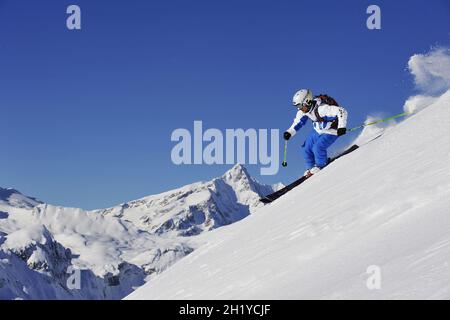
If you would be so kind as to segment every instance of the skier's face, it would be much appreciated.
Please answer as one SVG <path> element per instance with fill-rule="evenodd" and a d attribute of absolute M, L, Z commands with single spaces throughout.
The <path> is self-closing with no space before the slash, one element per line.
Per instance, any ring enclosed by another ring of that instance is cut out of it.
<path fill-rule="evenodd" d="M 304 113 L 308 113 L 310 108 L 308 107 L 310 106 L 304 105 L 303 105 L 299 107 L 299 111 L 300 110 Z"/>
<path fill-rule="evenodd" d="M 310 111 L 313 104 L 313 102 L 312 101 L 308 101 L 304 103 L 303 104 L 298 106 L 298 109 L 302 111 L 304 113 L 308 113 Z"/>

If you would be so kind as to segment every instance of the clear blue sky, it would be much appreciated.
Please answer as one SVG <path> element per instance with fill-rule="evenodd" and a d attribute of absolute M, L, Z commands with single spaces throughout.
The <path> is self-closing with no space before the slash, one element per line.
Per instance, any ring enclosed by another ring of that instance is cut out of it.
<path fill-rule="evenodd" d="M 14 188 L 53 204 L 86 208 L 101 208 L 220 175 L 231 166 L 174 166 L 170 160 L 171 132 L 177 128 L 192 128 L 193 120 L 203 120 L 205 128 L 288 128 L 295 112 L 291 106 L 291 96 L 298 89 L 305 87 L 331 94 L 350 111 L 350 126 L 361 124 L 368 113 L 381 112 L 386 114 L 399 113 L 405 99 L 414 92 L 412 80 L 406 69 L 407 61 L 412 54 L 426 52 L 434 45 L 448 46 L 450 34 L 450 2 L 445 0 L 421 1 L 375 1 L 345 0 L 341 1 L 205 0 L 98 1 L 66 0 L 0 0 L 0 94 L 1 128 L 0 186 Z M 309 127 L 290 145 L 289 166 L 274 177 L 261 177 L 262 183 L 289 182 L 303 172 L 303 162 L 298 150 Z M 66 7 L 71 4 L 80 5 L 82 12 L 82 30 L 74 32 L 66 29 Z M 377 3 L 382 9 L 382 30 L 372 32 L 366 28 L 366 7 Z M 248 171 L 258 177 L 259 166 L 250 166 Z"/>

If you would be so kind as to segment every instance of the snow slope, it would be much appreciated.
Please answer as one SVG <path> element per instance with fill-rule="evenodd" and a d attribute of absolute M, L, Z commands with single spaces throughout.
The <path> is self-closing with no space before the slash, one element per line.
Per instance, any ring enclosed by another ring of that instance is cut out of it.
<path fill-rule="evenodd" d="M 223 176 L 208 182 L 195 183 L 176 190 L 126 203 L 110 209 L 91 211 L 50 205 L 23 195 L 16 190 L 0 188 L 0 299 L 121 299 L 138 287 L 201 245 L 200 241 L 186 237 L 238 221 L 248 215 L 261 205 L 258 201 L 261 195 L 272 192 L 272 187 L 260 184 L 250 177 L 244 167 L 237 165 Z M 68 281 L 72 274 L 70 267 L 81 271 L 80 289 L 68 290 Z"/>
<path fill-rule="evenodd" d="M 383 136 L 329 166 L 298 188 L 244 220 L 201 236 L 206 244 L 127 297 L 129 299 L 369 299 L 450 299 L 450 91 L 447 91 L 430 106 L 396 126 L 386 130 Z M 370 275 L 366 272 L 370 266 L 377 266 L 381 272 L 381 290 L 369 290 L 366 283 Z"/>

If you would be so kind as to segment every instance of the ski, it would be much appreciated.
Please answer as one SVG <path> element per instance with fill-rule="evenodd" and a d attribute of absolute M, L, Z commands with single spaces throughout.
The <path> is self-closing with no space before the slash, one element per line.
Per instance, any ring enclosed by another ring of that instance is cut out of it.
<path fill-rule="evenodd" d="M 308 179 L 307 177 L 303 176 L 292 183 L 277 191 L 261 198 L 260 201 L 266 204 L 270 203 L 277 199 L 296 187 L 301 184 Z M 335 156 L 336 157 L 329 158 L 327 166 L 336 160 L 358 149 L 360 147 L 359 146 L 355 144 L 341 153 Z"/>

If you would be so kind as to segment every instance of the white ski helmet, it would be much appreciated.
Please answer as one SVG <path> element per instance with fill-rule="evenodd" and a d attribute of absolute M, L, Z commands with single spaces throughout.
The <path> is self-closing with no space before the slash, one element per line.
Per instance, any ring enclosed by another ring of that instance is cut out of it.
<path fill-rule="evenodd" d="M 298 108 L 300 108 L 304 105 L 309 105 L 313 99 L 313 95 L 310 89 L 303 89 L 296 92 L 296 93 L 293 98 L 293 105 Z"/>

